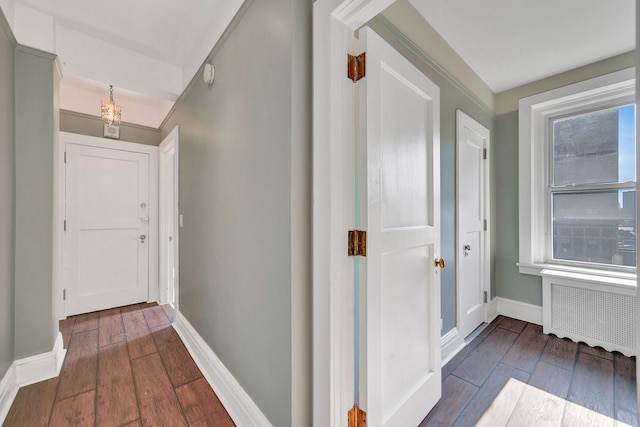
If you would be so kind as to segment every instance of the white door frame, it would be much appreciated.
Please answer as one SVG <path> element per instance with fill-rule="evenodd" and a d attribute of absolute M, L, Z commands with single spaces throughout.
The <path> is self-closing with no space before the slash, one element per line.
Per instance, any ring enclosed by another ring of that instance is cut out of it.
<path fill-rule="evenodd" d="M 58 230 L 59 237 L 54 240 L 54 255 L 58 263 L 58 274 L 54 274 L 54 279 L 57 278 L 59 284 L 53 288 L 59 291 L 53 296 L 54 306 L 58 318 L 64 318 L 66 310 L 62 290 L 66 288 L 66 272 L 64 267 L 66 262 L 65 236 L 62 230 L 65 216 L 65 202 L 66 198 L 64 153 L 67 143 L 104 148 L 120 150 L 141 152 L 149 154 L 149 211 L 150 215 L 149 222 L 149 282 L 148 301 L 158 301 L 158 295 L 158 169 L 158 147 L 129 142 L 65 132 L 59 132 L 59 153 L 57 165 L 57 174 L 54 170 L 54 176 L 58 180 L 54 180 L 57 203 L 54 204 L 54 219 L 59 219 L 59 227 L 54 227 L 54 230 Z"/>
<path fill-rule="evenodd" d="M 461 316 L 460 285 L 459 281 L 460 275 L 460 261 L 459 256 L 462 243 L 460 239 L 460 217 L 461 213 L 459 209 L 460 204 L 459 195 L 460 176 L 461 170 L 459 166 L 460 140 L 461 130 L 463 126 L 467 127 L 485 138 L 486 159 L 484 163 L 483 173 L 484 177 L 483 199 L 484 203 L 484 217 L 487 222 L 487 226 L 484 236 L 484 278 L 483 289 L 487 294 L 487 302 L 484 306 L 484 321 L 487 322 L 489 313 L 491 273 L 490 266 L 490 236 L 491 230 L 490 217 L 490 158 L 490 135 L 487 129 L 461 110 L 456 110 L 456 235 L 456 314 L 456 325 L 459 329 L 461 322 Z M 461 343 L 467 337 L 461 336 L 460 339 Z"/>
<path fill-rule="evenodd" d="M 313 95 L 314 101 L 313 128 L 313 317 L 313 422 L 315 426 L 346 426 L 347 412 L 353 405 L 354 377 L 353 354 L 353 264 L 347 257 L 347 232 L 354 227 L 354 95 L 353 83 L 346 77 L 346 54 L 352 52 L 354 31 L 396 1 L 394 0 L 316 0 L 313 6 Z"/>
<path fill-rule="evenodd" d="M 169 245 L 173 245 L 174 253 L 174 267 L 175 271 L 174 286 L 174 309 L 178 310 L 179 266 L 179 229 L 178 225 L 179 209 L 179 136 L 179 126 L 175 126 L 174 128 L 161 143 L 159 147 L 159 220 L 160 227 L 159 236 L 160 245 L 159 250 L 160 257 L 159 258 L 160 303 L 164 304 L 168 303 L 169 287 L 168 277 L 166 275 L 166 255 Z M 173 206 L 167 206 L 162 194 L 165 185 L 172 185 L 174 192 L 174 202 Z M 169 236 L 166 231 L 167 225 L 169 208 L 173 210 L 173 230 L 172 234 L 173 240 L 169 243 Z M 165 166 L 168 154 L 173 148 L 173 173 L 168 173 Z M 169 181 L 173 175 L 173 183 Z"/>

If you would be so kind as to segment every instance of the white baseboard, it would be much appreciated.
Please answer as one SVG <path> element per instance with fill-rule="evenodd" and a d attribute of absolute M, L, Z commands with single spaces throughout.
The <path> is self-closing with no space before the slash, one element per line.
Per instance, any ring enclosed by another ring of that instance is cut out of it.
<path fill-rule="evenodd" d="M 542 325 L 543 321 L 543 311 L 542 307 L 513 300 L 497 297 L 494 299 L 497 303 L 497 312 L 501 315 L 532 323 L 539 325 Z"/>
<path fill-rule="evenodd" d="M 499 315 L 498 308 L 498 299 L 499 298 L 495 297 L 487 304 L 486 311 L 486 323 L 489 324 Z"/>
<path fill-rule="evenodd" d="M 2 425 L 18 392 L 19 388 L 16 381 L 15 364 L 12 364 L 0 382 L 0 425 Z"/>
<path fill-rule="evenodd" d="M 457 328 L 454 328 L 446 334 L 441 338 L 441 352 L 442 366 L 446 365 L 453 357 L 465 347 L 465 343 L 463 338 L 461 337 Z"/>
<path fill-rule="evenodd" d="M 58 376 L 66 354 L 63 344 L 62 334 L 59 331 L 53 348 L 50 352 L 44 353 L 14 361 L 9 368 L 0 382 L 0 425 L 2 425 L 17 394 L 20 387 L 25 386 L 49 379 Z"/>
<path fill-rule="evenodd" d="M 248 426 L 265 427 L 272 425 L 257 406 L 200 335 L 180 312 L 176 311 L 173 326 L 182 339 L 189 352 L 234 422 L 239 426 Z"/>
<path fill-rule="evenodd" d="M 55 377 L 59 374 L 67 350 L 63 348 L 63 340 L 62 335 L 59 331 L 52 351 L 21 359 L 15 361 L 16 381 L 19 387 L 28 385 Z"/>

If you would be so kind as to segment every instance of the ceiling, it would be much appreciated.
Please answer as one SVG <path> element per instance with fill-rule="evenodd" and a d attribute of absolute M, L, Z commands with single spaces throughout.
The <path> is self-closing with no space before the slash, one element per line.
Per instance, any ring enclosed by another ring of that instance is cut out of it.
<path fill-rule="evenodd" d="M 135 0 L 111 0 L 109 4 L 84 0 L 0 0 L 0 5 L 19 43 L 57 54 L 62 67 L 61 108 L 94 115 L 98 114 L 98 100 L 108 97 L 108 85 L 113 83 L 115 100 L 123 105 L 123 120 L 157 128 L 210 52 L 245 0 Z M 496 93 L 587 64 L 633 50 L 635 46 L 635 0 L 408 0 L 489 87 Z"/>
<path fill-rule="evenodd" d="M 417 10 L 493 91 L 497 93 L 635 49 L 635 0 L 408 0 Z"/>
<path fill-rule="evenodd" d="M 0 0 L 0 5 L 19 43 L 58 55 L 63 74 L 61 89 L 61 108 L 77 111 L 80 106 L 91 104 L 90 110 L 85 108 L 79 111 L 97 116 L 99 100 L 108 97 L 108 85 L 114 84 L 114 99 L 123 105 L 123 120 L 158 128 L 173 104 L 180 96 L 242 5 L 244 0 L 135 0 L 112 0 L 107 3 L 83 0 Z"/>

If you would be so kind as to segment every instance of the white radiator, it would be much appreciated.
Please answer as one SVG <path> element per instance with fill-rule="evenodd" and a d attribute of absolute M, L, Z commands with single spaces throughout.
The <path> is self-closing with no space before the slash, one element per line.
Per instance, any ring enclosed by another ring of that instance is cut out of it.
<path fill-rule="evenodd" d="M 543 270 L 543 333 L 550 333 L 586 343 L 591 346 L 599 346 L 609 351 L 618 351 L 628 356 L 636 355 L 636 280 L 626 279 L 613 279 L 590 275 L 549 270 Z"/>

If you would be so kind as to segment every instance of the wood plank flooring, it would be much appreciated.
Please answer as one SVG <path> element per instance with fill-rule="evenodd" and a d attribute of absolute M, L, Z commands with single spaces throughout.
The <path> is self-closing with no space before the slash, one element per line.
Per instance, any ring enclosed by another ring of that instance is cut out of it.
<path fill-rule="evenodd" d="M 171 324 L 174 315 L 171 307 L 154 304 L 138 304 L 130 306 L 70 317 L 60 323 L 67 354 L 59 377 L 21 388 L 2 426 L 8 427 L 117 426 L 234 426 L 233 422 L 191 357 Z"/>
<path fill-rule="evenodd" d="M 495 400 L 500 410 L 492 409 L 483 420 L 482 426 L 522 426 L 557 425 L 578 426 L 587 425 L 600 426 L 602 420 L 618 421 L 633 426 L 638 426 L 636 391 L 636 359 L 613 353 L 542 333 L 542 327 L 506 317 L 499 316 L 443 368 L 443 397 L 419 426 L 448 426 L 463 427 L 476 425 Z M 530 416 L 532 405 L 545 416 L 537 419 Z M 510 392 L 502 391 L 510 379 L 518 380 L 510 383 Z M 515 404 L 520 401 L 529 402 L 530 406 Z"/>
<path fill-rule="evenodd" d="M 234 426 L 233 422 L 188 353 L 171 324 L 173 313 L 170 307 L 153 304 L 141 304 L 70 317 L 59 323 L 68 352 L 59 377 L 21 388 L 3 425 L 7 427 L 70 426 Z M 540 326 L 500 316 L 486 328 L 443 368 L 443 397 L 419 426 L 473 426 L 486 414 L 483 425 L 533 425 L 527 407 L 516 405 L 516 401 L 534 402 L 549 419 L 559 416 L 571 425 L 586 425 L 599 417 L 637 426 L 635 359 L 544 334 Z M 505 393 L 505 386 L 511 378 L 514 385 Z M 585 413 L 596 414 L 589 420 L 581 420 Z M 495 410 L 494 400 L 506 409 Z M 517 393 L 521 399 L 512 398 Z"/>

